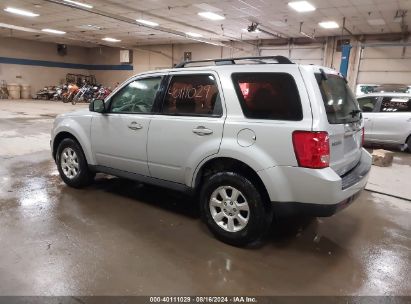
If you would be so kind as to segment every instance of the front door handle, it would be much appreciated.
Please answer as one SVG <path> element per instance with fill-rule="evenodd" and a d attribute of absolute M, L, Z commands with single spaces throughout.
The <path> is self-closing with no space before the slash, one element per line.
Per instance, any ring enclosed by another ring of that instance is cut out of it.
<path fill-rule="evenodd" d="M 203 126 L 197 126 L 199 127 L 195 128 L 191 131 L 194 131 L 192 132 L 200 136 L 210 135 L 214 132 L 212 130 L 207 128 Z"/>
<path fill-rule="evenodd" d="M 129 124 L 131 125 L 128 125 L 128 128 L 132 130 L 138 130 L 143 128 L 144 127 L 140 124 L 134 121 Z"/>

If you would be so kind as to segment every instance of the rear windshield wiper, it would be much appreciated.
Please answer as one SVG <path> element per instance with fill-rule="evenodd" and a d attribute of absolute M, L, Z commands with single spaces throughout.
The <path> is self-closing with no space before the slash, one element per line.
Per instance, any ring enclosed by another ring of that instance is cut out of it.
<path fill-rule="evenodd" d="M 359 110 L 352 110 L 352 111 L 347 114 L 350 114 L 352 117 L 353 118 L 356 116 L 358 116 L 356 115 L 362 112 Z"/>

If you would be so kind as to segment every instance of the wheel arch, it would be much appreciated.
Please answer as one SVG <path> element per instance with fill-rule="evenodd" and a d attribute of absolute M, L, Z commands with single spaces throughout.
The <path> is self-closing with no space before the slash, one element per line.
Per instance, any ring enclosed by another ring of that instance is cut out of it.
<path fill-rule="evenodd" d="M 265 199 L 269 200 L 269 195 L 264 183 L 260 177 L 254 169 L 250 166 L 244 162 L 233 158 L 227 157 L 215 157 L 204 162 L 201 166 L 196 172 L 197 172 L 193 178 L 193 188 L 197 191 L 206 178 L 211 175 L 218 172 L 226 171 L 230 171 L 238 173 L 243 175 L 250 179 L 261 192 L 264 195 Z"/>
<path fill-rule="evenodd" d="M 93 164 L 93 159 L 87 148 L 84 144 L 81 139 L 81 137 L 66 130 L 61 130 L 63 131 L 58 132 L 55 136 L 52 143 L 52 155 L 55 161 L 56 159 L 56 155 L 59 144 L 65 139 L 70 138 L 77 142 L 82 150 L 88 164 Z"/>
<path fill-rule="evenodd" d="M 84 150 L 81 144 L 77 138 L 72 133 L 65 131 L 60 131 L 55 137 L 53 141 L 52 154 L 54 159 L 56 159 L 56 155 L 58 147 L 63 140 L 68 138 L 72 139 L 78 143 L 84 152 Z"/>

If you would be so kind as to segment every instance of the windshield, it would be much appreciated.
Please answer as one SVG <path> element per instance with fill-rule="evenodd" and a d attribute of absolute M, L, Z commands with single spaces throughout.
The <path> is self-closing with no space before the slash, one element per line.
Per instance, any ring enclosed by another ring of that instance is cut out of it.
<path fill-rule="evenodd" d="M 361 112 L 359 108 L 358 103 L 352 92 L 346 83 L 345 79 L 337 75 L 324 74 L 316 73 L 315 75 L 321 92 L 327 115 L 330 124 L 340 124 L 360 121 L 361 116 Z"/>

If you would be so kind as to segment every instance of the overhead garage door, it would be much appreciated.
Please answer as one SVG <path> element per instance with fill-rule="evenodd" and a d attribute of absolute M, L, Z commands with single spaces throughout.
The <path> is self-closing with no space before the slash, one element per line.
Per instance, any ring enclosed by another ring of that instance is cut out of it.
<path fill-rule="evenodd" d="M 402 56 L 403 50 L 403 46 L 375 47 L 370 47 L 372 46 L 363 48 L 362 54 L 357 82 L 359 84 L 402 84 L 411 85 L 411 47 L 407 47 L 405 50 L 404 56 Z M 409 80 L 409 83 L 404 83 L 405 78 Z"/>
<path fill-rule="evenodd" d="M 324 44 L 312 44 L 308 46 L 294 46 L 290 48 L 282 46 L 283 47 L 262 47 L 260 50 L 260 56 L 271 56 L 280 55 L 288 57 L 293 61 L 297 63 L 304 64 L 310 64 L 323 65 L 324 49 Z"/>

